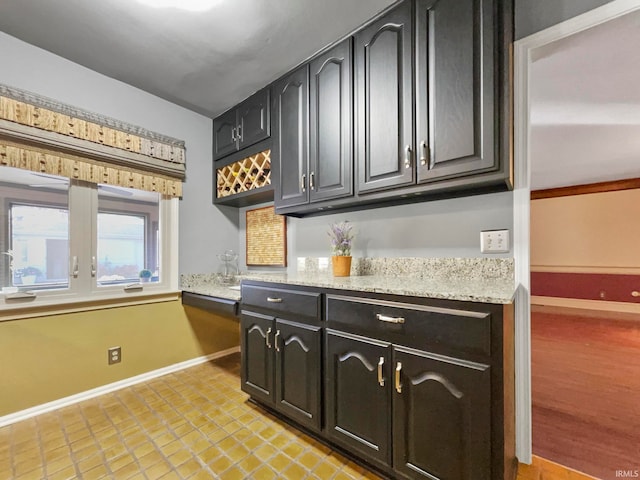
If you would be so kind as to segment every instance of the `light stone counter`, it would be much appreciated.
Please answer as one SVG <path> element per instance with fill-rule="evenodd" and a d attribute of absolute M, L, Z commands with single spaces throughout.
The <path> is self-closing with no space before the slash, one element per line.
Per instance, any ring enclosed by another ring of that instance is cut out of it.
<path fill-rule="evenodd" d="M 402 295 L 409 296 L 456 300 L 501 304 L 506 304 L 512 302 L 515 290 L 513 280 L 494 278 L 473 278 L 459 277 L 429 278 L 419 278 L 404 276 L 386 276 L 378 275 L 339 277 L 334 277 L 329 274 L 319 274 L 298 273 L 294 274 L 260 274 L 243 276 L 243 279 L 280 283 L 292 285 L 301 285 L 327 288 Z"/>
<path fill-rule="evenodd" d="M 226 278 L 219 274 L 186 274 L 181 276 L 180 286 L 182 291 L 229 300 L 240 301 L 241 297 L 241 293 L 238 287 L 240 283 L 240 277 L 236 276 L 231 278 Z"/>
<path fill-rule="evenodd" d="M 242 279 L 327 288 L 434 298 L 502 304 L 512 303 L 515 291 L 513 259 L 507 258 L 354 258 L 350 277 L 333 277 L 330 270 L 330 258 L 297 258 L 296 272 L 268 273 L 250 273 L 227 279 L 218 274 L 181 275 L 181 290 L 209 296 L 240 301 L 240 291 L 229 288 L 231 284 L 239 284 Z"/>

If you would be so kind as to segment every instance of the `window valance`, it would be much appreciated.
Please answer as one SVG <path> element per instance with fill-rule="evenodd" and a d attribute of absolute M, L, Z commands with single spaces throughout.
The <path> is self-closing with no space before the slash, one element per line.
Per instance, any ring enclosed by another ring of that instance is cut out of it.
<path fill-rule="evenodd" d="M 61 104 L 53 100 L 0 84 L 0 164 L 29 170 L 97 183 L 104 183 L 158 192 L 173 196 L 181 196 L 185 169 L 185 147 L 183 141 L 155 133 L 114 119 Z"/>

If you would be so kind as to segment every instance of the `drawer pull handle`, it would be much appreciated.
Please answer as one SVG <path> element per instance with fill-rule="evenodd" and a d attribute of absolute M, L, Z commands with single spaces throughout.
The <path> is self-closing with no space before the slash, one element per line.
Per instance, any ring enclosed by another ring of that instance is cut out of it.
<path fill-rule="evenodd" d="M 376 318 L 380 321 L 389 323 L 398 324 L 404 324 L 406 320 L 402 317 L 393 317 L 380 314 L 376 314 Z"/>
<path fill-rule="evenodd" d="M 384 386 L 385 382 L 384 380 L 383 373 L 384 357 L 380 357 L 378 364 L 377 374 L 378 376 L 378 383 L 380 386 Z"/>
<path fill-rule="evenodd" d="M 269 327 L 266 333 L 265 340 L 265 341 L 267 348 L 270 349 L 272 348 L 272 345 L 270 344 L 269 337 L 272 331 L 271 327 L 270 329 Z"/>
<path fill-rule="evenodd" d="M 273 297 L 267 297 L 267 302 L 274 303 L 282 303 L 282 299 L 281 298 Z"/>
<path fill-rule="evenodd" d="M 400 378 L 402 366 L 401 362 L 397 362 L 397 365 L 395 371 L 395 388 L 397 392 L 398 393 L 402 393 L 402 386 L 400 382 Z"/>
<path fill-rule="evenodd" d="M 280 331 L 278 329 L 277 331 L 274 338 L 274 344 L 276 352 L 280 352 L 279 343 L 278 344 L 278 339 L 280 335 Z"/>
<path fill-rule="evenodd" d="M 631 294 L 631 296 L 636 297 L 640 297 L 640 292 L 638 291 L 632 291 Z"/>

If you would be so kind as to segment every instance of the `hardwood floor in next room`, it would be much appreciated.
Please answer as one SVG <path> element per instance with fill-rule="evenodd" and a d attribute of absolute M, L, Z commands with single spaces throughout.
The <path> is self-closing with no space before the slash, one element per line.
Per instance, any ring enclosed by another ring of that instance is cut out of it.
<path fill-rule="evenodd" d="M 532 306 L 532 364 L 533 450 L 534 454 L 605 480 L 621 478 L 620 470 L 633 472 L 640 471 L 640 317 L 632 315 Z"/>

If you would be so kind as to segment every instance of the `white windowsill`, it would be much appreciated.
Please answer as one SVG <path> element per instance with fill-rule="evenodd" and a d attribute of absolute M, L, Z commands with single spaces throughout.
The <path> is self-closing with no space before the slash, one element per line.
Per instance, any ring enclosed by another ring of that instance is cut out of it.
<path fill-rule="evenodd" d="M 95 310 L 173 301 L 179 299 L 181 292 L 177 290 L 164 290 L 156 289 L 154 290 L 131 292 L 127 293 L 120 291 L 111 294 L 81 298 L 77 296 L 70 298 L 50 297 L 24 301 L 18 301 L 8 303 L 0 292 L 0 322 L 5 321 L 72 313 Z"/>

